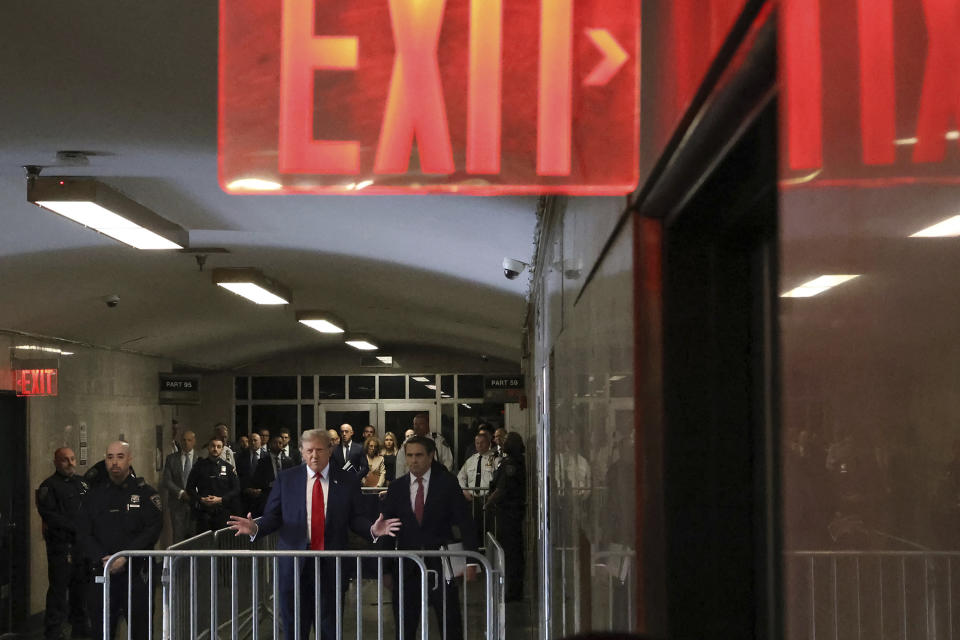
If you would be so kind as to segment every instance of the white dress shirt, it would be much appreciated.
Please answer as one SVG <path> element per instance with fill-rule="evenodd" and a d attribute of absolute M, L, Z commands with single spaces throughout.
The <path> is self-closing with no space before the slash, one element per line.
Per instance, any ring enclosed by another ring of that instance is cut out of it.
<path fill-rule="evenodd" d="M 310 540 L 312 535 L 312 513 L 314 484 L 317 480 L 318 474 L 307 465 L 306 496 L 306 503 L 307 539 Z M 329 476 L 330 466 L 328 462 L 326 467 L 319 473 L 324 500 L 324 518 L 325 520 L 329 501 L 328 502 L 329 489 Z"/>
<path fill-rule="evenodd" d="M 416 497 L 419 486 L 416 476 L 410 473 L 410 500 L 411 508 L 416 514 Z M 429 481 L 432 469 L 428 469 L 426 473 L 422 476 L 424 493 L 424 505 L 426 502 L 427 496 L 429 489 Z"/>

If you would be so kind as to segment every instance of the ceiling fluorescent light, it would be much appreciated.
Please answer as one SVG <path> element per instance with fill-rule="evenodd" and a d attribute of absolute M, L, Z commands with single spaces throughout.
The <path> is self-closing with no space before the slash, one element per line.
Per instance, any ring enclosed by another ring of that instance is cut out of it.
<path fill-rule="evenodd" d="M 371 351 L 376 350 L 379 348 L 367 338 L 360 336 L 352 336 L 345 340 L 345 343 L 350 346 L 362 351 Z"/>
<path fill-rule="evenodd" d="M 380 362 L 384 364 L 389 365 L 393 364 L 393 357 L 388 355 L 384 356 L 376 356 L 376 359 L 380 361 Z"/>
<path fill-rule="evenodd" d="M 914 233 L 909 237 L 953 237 L 960 236 L 960 215 L 957 215 Z"/>
<path fill-rule="evenodd" d="M 73 355 L 73 352 L 63 351 L 61 349 L 54 347 L 47 347 L 32 345 L 18 345 L 13 348 L 17 350 L 37 351 L 56 354 L 66 356 Z"/>
<path fill-rule="evenodd" d="M 116 191 L 102 182 L 88 178 L 50 177 L 33 177 L 28 180 L 27 200 L 119 241 L 139 249 L 150 250 L 181 249 L 188 246 L 188 234 L 186 230 Z"/>
<path fill-rule="evenodd" d="M 427 377 L 421 376 L 414 376 L 412 379 L 419 382 L 424 383 L 426 383 L 430 381 Z"/>
<path fill-rule="evenodd" d="M 859 276 L 859 274 L 848 275 L 844 274 L 838 274 L 834 275 L 824 275 L 803 284 L 781 295 L 781 297 L 791 297 L 798 298 L 814 296 Z"/>
<path fill-rule="evenodd" d="M 301 323 L 321 333 L 330 334 L 339 334 L 344 333 L 346 327 L 345 323 L 336 317 L 324 311 L 298 311 L 295 318 Z"/>
<path fill-rule="evenodd" d="M 290 291 L 283 285 L 263 275 L 259 270 L 251 268 L 219 268 L 212 271 L 212 279 L 215 284 L 246 298 L 258 304 L 269 305 L 276 305 L 289 304 L 292 299 Z"/>

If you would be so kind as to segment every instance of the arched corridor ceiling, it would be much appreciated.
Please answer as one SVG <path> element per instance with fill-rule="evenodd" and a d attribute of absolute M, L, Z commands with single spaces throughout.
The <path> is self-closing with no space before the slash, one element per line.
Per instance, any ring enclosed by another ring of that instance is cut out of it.
<path fill-rule="evenodd" d="M 294 322 L 294 309 L 325 309 L 339 314 L 352 330 L 370 334 L 385 346 L 405 344 L 446 347 L 518 361 L 527 277 L 506 281 L 499 263 L 504 256 L 529 260 L 536 220 L 534 198 L 265 196 L 228 196 L 217 185 L 217 3 L 213 0 L 165 0 L 156 3 L 121 0 L 18 0 L 4 4 L 0 32 L 0 306 L 0 328 L 152 353 L 195 365 L 223 368 L 284 352 L 338 343 Z M 132 249 L 28 203 L 22 164 L 56 165 L 58 150 L 95 151 L 86 167 L 48 166 L 43 175 L 93 175 L 190 231 L 190 246 L 223 247 L 228 254 L 210 254 L 202 274 L 193 256 L 174 252 L 145 252 Z M 259 307 L 212 285 L 209 272 L 214 267 L 256 267 L 293 290 L 294 304 L 281 308 Z M 115 292 L 122 302 L 109 310 L 100 299 Z"/>

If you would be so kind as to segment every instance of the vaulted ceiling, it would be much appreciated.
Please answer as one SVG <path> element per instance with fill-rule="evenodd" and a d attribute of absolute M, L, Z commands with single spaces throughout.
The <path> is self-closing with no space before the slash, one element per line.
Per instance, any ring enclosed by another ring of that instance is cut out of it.
<path fill-rule="evenodd" d="M 370 334 L 382 344 L 450 348 L 518 361 L 527 277 L 506 281 L 499 264 L 504 256 L 529 260 L 536 221 L 534 198 L 429 196 L 386 197 L 227 195 L 217 183 L 217 3 L 213 0 L 165 0 L 156 3 L 121 0 L 17 0 L 4 4 L 0 38 L 0 328 L 158 354 L 184 363 L 219 368 L 336 342 L 294 322 L 295 309 L 326 309 L 337 313 L 352 330 Z M 26 202 L 25 164 L 46 165 L 43 175 L 93 175 L 188 230 L 192 247 L 222 247 L 230 253 L 209 253 L 202 273 L 193 254 L 137 251 Z M 211 284 L 210 268 L 254 266 L 293 289 L 293 305 L 261 308 Z M 86 166 L 71 166 L 56 154 L 65 150 L 89 151 Z M 107 294 L 118 294 L 121 304 L 110 310 L 101 300 Z"/>

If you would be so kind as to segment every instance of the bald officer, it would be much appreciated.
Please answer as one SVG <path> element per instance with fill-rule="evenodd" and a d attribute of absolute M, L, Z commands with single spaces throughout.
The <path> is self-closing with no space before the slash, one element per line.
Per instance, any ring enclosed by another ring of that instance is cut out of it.
<path fill-rule="evenodd" d="M 160 535 L 163 523 L 161 499 L 157 491 L 142 479 L 130 475 L 132 455 L 128 443 L 117 441 L 107 446 L 105 464 L 109 482 L 93 489 L 88 493 L 81 507 L 78 531 L 78 541 L 84 551 L 84 556 L 93 562 L 95 573 L 101 575 L 110 555 L 123 550 L 153 550 Z M 148 609 L 152 603 L 152 592 L 146 584 L 148 560 L 144 558 L 132 558 L 132 567 L 127 567 L 127 558 L 121 558 L 111 564 L 111 583 L 109 609 L 109 637 L 113 638 L 120 615 L 125 616 L 132 639 L 149 638 Z M 90 589 L 88 612 L 92 625 L 92 638 L 103 639 L 103 585 L 95 584 Z M 131 608 L 127 609 L 128 587 L 131 593 Z"/>

